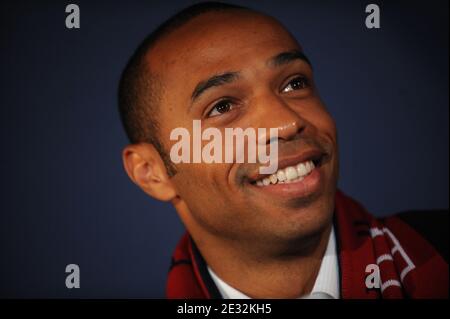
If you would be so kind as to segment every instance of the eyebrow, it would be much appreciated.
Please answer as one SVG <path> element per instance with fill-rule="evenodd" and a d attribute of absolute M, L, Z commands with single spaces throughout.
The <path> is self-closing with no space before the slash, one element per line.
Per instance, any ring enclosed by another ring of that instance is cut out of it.
<path fill-rule="evenodd" d="M 200 96 L 203 93 L 210 88 L 222 85 L 228 83 L 229 83 L 239 78 L 239 72 L 228 72 L 216 75 L 215 75 L 206 80 L 199 83 L 195 88 L 192 94 L 191 99 L 194 100 Z"/>
<path fill-rule="evenodd" d="M 232 82 L 239 78 L 240 74 L 239 72 L 226 72 L 221 74 L 215 75 L 206 80 L 201 82 L 197 84 L 191 96 L 191 100 L 193 101 L 210 88 L 215 87 Z M 280 53 L 273 57 L 268 60 L 267 64 L 272 67 L 277 67 L 288 64 L 294 61 L 299 60 L 306 62 L 308 65 L 312 66 L 309 60 L 304 53 L 298 50 L 293 50 Z"/>
<path fill-rule="evenodd" d="M 296 60 L 300 60 L 306 62 L 309 66 L 313 67 L 312 66 L 310 61 L 304 53 L 298 50 L 292 50 L 294 51 L 289 51 L 280 53 L 273 57 L 268 60 L 268 65 L 274 67 L 276 67 L 284 65 L 292 62 Z"/>

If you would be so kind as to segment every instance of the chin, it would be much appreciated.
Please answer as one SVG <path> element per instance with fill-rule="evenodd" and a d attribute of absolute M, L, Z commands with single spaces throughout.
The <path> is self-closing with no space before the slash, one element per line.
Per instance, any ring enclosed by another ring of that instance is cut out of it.
<path fill-rule="evenodd" d="M 297 241 L 318 236 L 319 236 L 330 227 L 333 221 L 334 203 L 334 192 L 331 192 L 332 194 L 318 198 L 307 205 L 304 198 L 300 201 L 293 202 L 287 207 L 282 208 L 278 207 L 271 209 L 271 217 L 270 219 L 274 221 L 267 226 L 272 230 L 270 232 L 279 240 L 288 242 L 293 241 Z"/>

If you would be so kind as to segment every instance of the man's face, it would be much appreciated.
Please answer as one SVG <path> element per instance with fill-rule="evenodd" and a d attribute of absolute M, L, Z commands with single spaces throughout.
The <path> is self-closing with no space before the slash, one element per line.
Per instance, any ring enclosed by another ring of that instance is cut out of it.
<path fill-rule="evenodd" d="M 216 127 L 224 134 L 225 128 L 279 128 L 278 170 L 310 160 L 316 165 L 315 169 L 301 181 L 258 186 L 256 181 L 262 178 L 258 171 L 261 165 L 248 163 L 176 164 L 177 173 L 172 179 L 178 194 L 188 207 L 188 212 L 181 216 L 187 227 L 198 228 L 220 237 L 243 241 L 247 240 L 271 243 L 302 238 L 313 235 L 328 226 L 332 217 L 338 170 L 337 142 L 335 125 L 320 99 L 313 82 L 311 67 L 308 63 L 295 55 L 288 54 L 275 62 L 274 57 L 287 52 L 301 51 L 300 47 L 285 29 L 272 19 L 251 13 L 237 11 L 209 13 L 196 18 L 164 38 L 151 50 L 148 61 L 152 71 L 156 73 L 162 83 L 161 99 L 158 112 L 161 141 L 167 152 L 176 141 L 169 140 L 171 130 L 178 127 L 187 128 L 192 134 L 192 120 L 201 120 L 203 130 L 209 127 Z M 193 93 L 198 84 L 218 75 L 232 73 L 230 77 L 203 91 L 193 99 Z"/>

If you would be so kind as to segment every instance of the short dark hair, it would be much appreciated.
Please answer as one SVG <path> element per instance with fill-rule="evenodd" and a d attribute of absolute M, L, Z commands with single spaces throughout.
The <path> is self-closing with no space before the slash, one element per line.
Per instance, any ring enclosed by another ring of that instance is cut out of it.
<path fill-rule="evenodd" d="M 158 92 L 161 88 L 160 82 L 145 63 L 145 57 L 149 49 L 164 36 L 182 26 L 197 16 L 210 12 L 232 10 L 246 10 L 251 11 L 251 9 L 235 5 L 216 2 L 203 2 L 187 7 L 171 17 L 160 25 L 159 27 L 148 35 L 138 47 L 128 62 L 122 74 L 119 85 L 118 96 L 120 117 L 125 130 L 130 142 L 134 144 L 144 142 L 153 144 L 160 154 L 166 166 L 171 167 L 171 162 L 158 137 L 157 105 L 160 98 Z"/>

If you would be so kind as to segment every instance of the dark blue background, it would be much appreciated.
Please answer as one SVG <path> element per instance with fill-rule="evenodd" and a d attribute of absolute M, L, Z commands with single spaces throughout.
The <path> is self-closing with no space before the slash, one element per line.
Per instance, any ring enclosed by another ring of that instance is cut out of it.
<path fill-rule="evenodd" d="M 117 114 L 116 91 L 119 75 L 128 57 L 145 35 L 171 14 L 192 2 L 188 1 L 75 1 L 81 8 L 81 30 L 65 29 L 65 1 L 2 1 L 0 22 L 1 42 L 1 143 L 2 149 L 0 222 L 1 246 L 0 297 L 162 297 L 171 252 L 184 229 L 171 205 L 152 200 L 130 182 L 122 167 L 120 150 L 127 142 Z M 448 1 L 283 1 L 235 2 L 267 12 L 280 19 L 300 41 L 315 66 L 316 79 L 323 98 L 338 123 L 341 154 L 341 188 L 362 202 L 373 214 L 382 215 L 406 209 L 448 208 L 449 119 L 448 104 Z M 365 6 L 372 2 L 381 4 L 381 30 L 365 29 Z M 68 290 L 65 286 L 65 265 L 75 263 L 81 267 L 81 289 Z"/>

